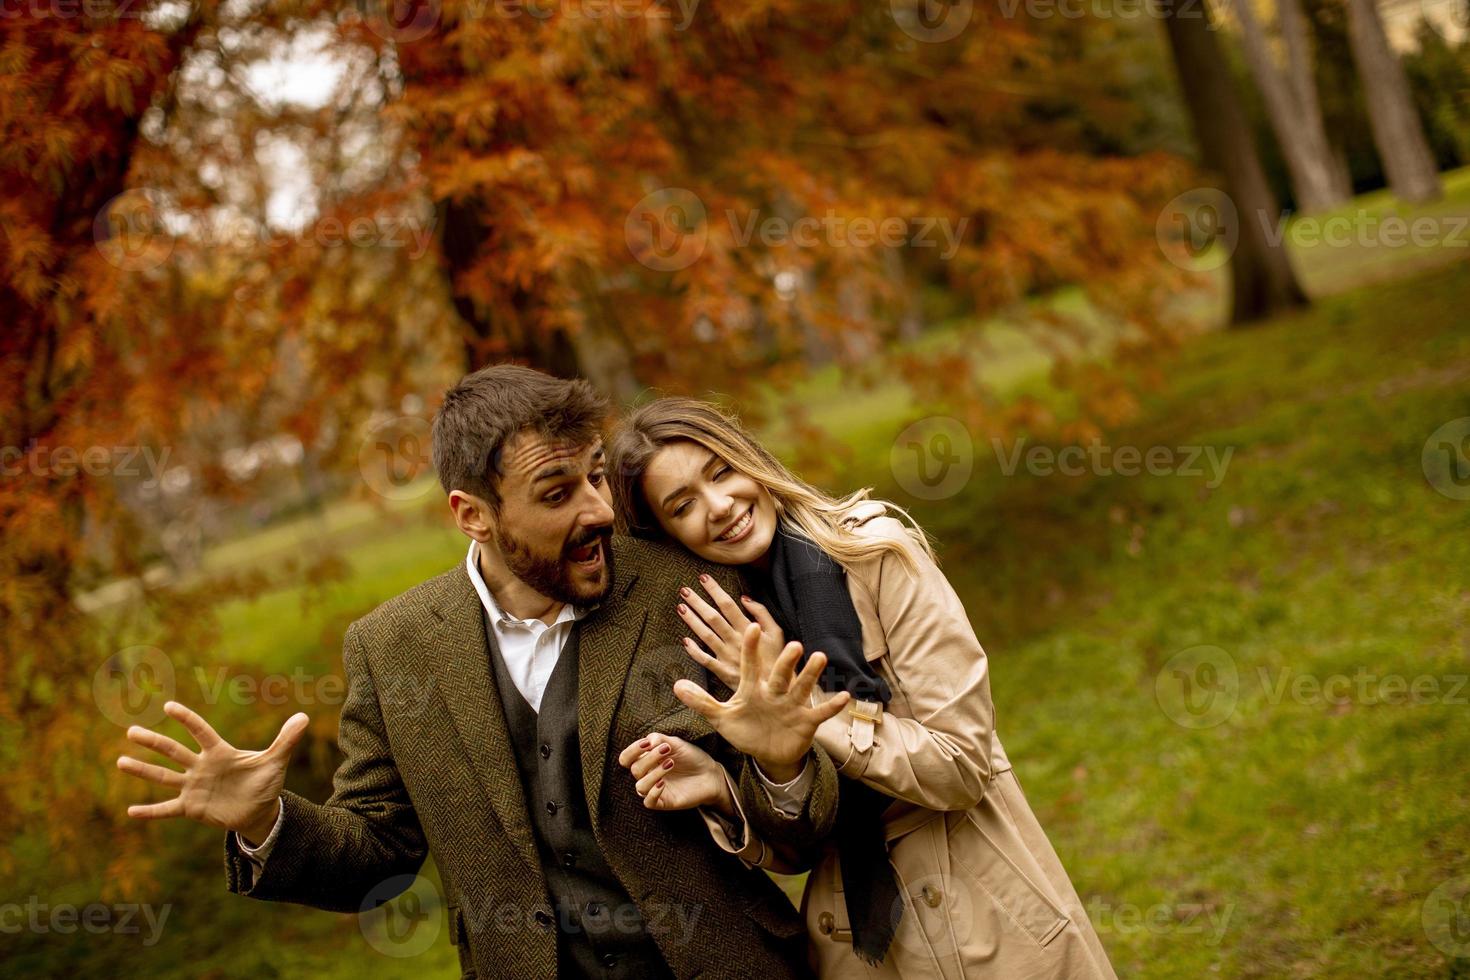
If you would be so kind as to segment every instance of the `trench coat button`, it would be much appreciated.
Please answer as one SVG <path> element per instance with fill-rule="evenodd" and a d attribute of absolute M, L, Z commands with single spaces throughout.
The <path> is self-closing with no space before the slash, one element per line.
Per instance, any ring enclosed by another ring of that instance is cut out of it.
<path fill-rule="evenodd" d="M 925 885 L 921 891 L 921 895 L 925 903 L 932 908 L 936 908 L 941 904 L 942 898 L 942 893 L 936 888 L 930 885 Z"/>
<path fill-rule="evenodd" d="M 835 926 L 835 919 L 831 912 L 822 912 L 818 918 L 818 929 L 821 934 L 825 936 L 829 936 L 833 933 Z"/>

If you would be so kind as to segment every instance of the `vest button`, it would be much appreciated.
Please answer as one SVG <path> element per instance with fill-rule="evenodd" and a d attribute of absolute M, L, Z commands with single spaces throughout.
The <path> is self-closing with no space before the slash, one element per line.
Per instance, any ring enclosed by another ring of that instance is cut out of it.
<path fill-rule="evenodd" d="M 542 759 L 549 759 L 552 753 L 551 745 L 543 743 L 539 748 L 539 752 Z"/>
<path fill-rule="evenodd" d="M 546 810 L 548 814 L 553 816 L 556 814 L 559 804 L 549 800 L 546 804 Z"/>
<path fill-rule="evenodd" d="M 601 956 L 601 962 L 604 967 L 610 969 L 615 968 L 618 962 L 618 957 L 614 954 L 608 953 Z"/>
<path fill-rule="evenodd" d="M 562 856 L 562 860 L 565 867 L 570 868 L 575 868 L 577 861 L 577 855 L 573 852 L 565 852 Z"/>

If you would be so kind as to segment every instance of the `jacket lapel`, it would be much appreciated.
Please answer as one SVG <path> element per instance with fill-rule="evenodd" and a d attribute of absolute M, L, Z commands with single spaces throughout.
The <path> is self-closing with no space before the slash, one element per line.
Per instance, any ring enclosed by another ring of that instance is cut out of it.
<path fill-rule="evenodd" d="M 648 610 L 627 599 L 637 575 L 631 575 L 627 583 L 615 585 L 613 594 L 583 620 L 580 631 L 578 693 L 578 727 L 584 786 L 588 808 L 594 830 L 600 827 L 599 806 L 606 768 L 617 763 L 608 758 L 611 730 L 642 634 Z"/>
<path fill-rule="evenodd" d="M 449 585 L 434 609 L 440 620 L 433 642 L 436 685 L 473 766 L 504 829 L 531 869 L 540 870 L 525 800 L 499 692 L 494 681 L 482 604 L 462 564 L 449 578 Z"/>

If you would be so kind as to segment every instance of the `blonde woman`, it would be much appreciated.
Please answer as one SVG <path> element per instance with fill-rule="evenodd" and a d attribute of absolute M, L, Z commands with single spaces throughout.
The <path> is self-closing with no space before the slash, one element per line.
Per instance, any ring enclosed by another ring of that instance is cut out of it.
<path fill-rule="evenodd" d="M 675 540 L 702 559 L 737 567 L 747 596 L 731 597 L 710 578 L 670 596 L 691 632 L 684 642 L 691 657 L 736 690 L 743 658 L 753 651 L 766 677 L 787 640 L 828 657 L 815 698 L 851 696 L 850 709 L 820 724 L 815 738 L 844 776 L 835 833 L 821 855 L 782 856 L 735 821 L 708 821 L 715 843 L 750 863 L 778 871 L 815 863 L 802 904 L 814 964 L 822 977 L 1115 978 L 1108 959 L 1057 856 L 1026 801 L 995 730 L 986 656 L 922 532 L 888 515 L 898 507 L 869 499 L 867 489 L 836 500 L 798 479 L 729 417 L 703 401 L 666 397 L 632 412 L 611 442 L 609 460 L 618 519 L 630 534 Z M 732 814 L 718 764 L 688 742 L 654 732 L 621 754 L 648 806 L 658 810 L 702 806 Z M 682 681 L 675 694 L 719 730 L 725 705 L 695 685 Z"/>

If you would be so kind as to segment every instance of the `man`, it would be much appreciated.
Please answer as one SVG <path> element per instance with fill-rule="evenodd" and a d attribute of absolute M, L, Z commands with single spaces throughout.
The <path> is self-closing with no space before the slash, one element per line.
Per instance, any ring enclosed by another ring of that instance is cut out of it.
<path fill-rule="evenodd" d="M 831 830 L 838 784 L 832 764 L 810 739 L 826 712 L 791 698 L 787 683 L 742 684 L 730 701 L 751 721 L 781 721 L 760 759 L 741 757 L 671 692 L 679 677 L 712 683 L 679 646 L 686 629 L 675 613 L 679 588 L 706 572 L 734 587 L 729 570 L 702 564 L 679 549 L 615 535 L 600 434 L 607 406 L 585 381 L 564 381 L 515 366 L 495 366 L 468 376 L 448 392 L 434 423 L 434 460 L 457 525 L 471 539 L 467 561 L 379 607 L 348 629 L 343 646 L 348 693 L 341 713 L 339 743 L 344 755 L 329 801 L 320 806 L 282 789 L 287 762 L 308 721 L 297 713 L 262 753 L 234 749 L 193 711 L 172 701 L 165 709 L 199 741 L 199 753 L 148 729 L 130 728 L 128 738 L 182 764 L 183 772 L 122 757 L 121 770 L 179 790 L 175 799 L 128 809 L 140 819 L 183 816 L 227 829 L 225 856 L 229 888 L 240 895 L 360 912 L 400 893 L 432 850 L 448 900 L 449 930 L 466 976 L 787 977 L 807 974 L 803 925 L 777 887 L 764 874 L 709 843 L 708 822 L 807 851 Z M 726 814 L 655 812 L 644 805 L 616 756 L 653 730 L 697 741 L 733 772 Z"/>

